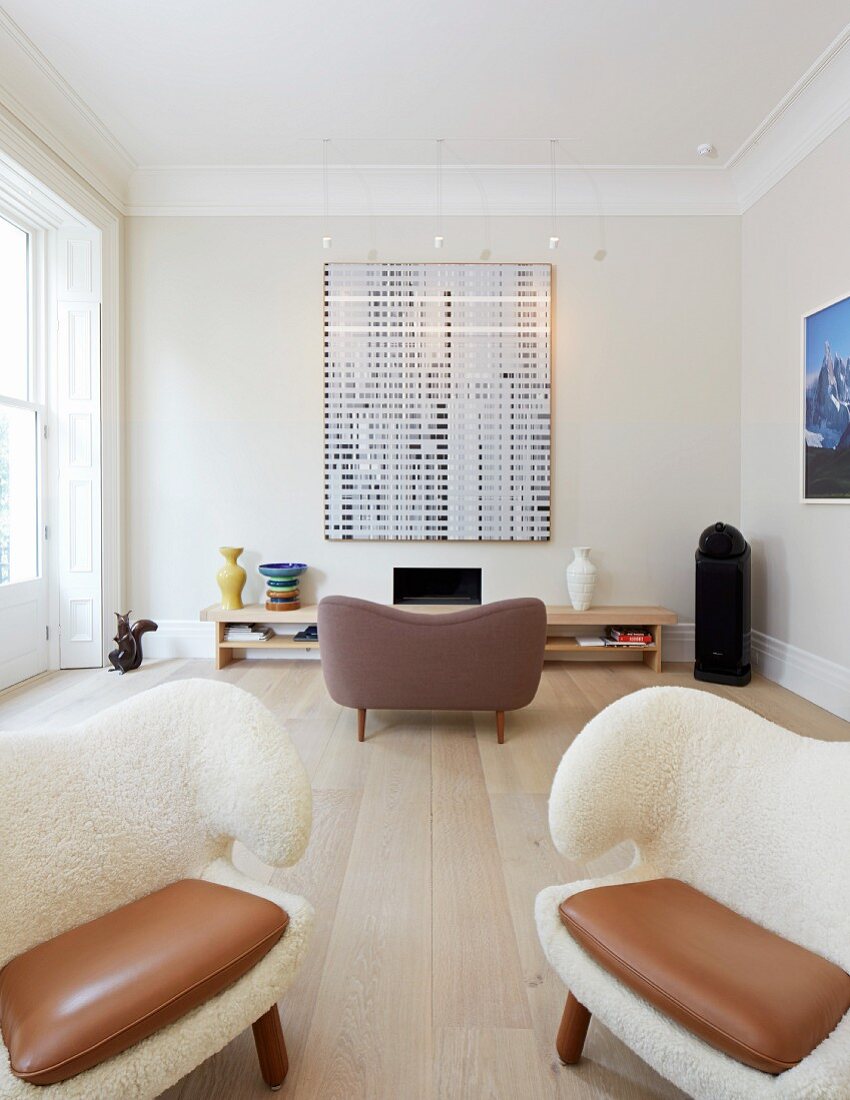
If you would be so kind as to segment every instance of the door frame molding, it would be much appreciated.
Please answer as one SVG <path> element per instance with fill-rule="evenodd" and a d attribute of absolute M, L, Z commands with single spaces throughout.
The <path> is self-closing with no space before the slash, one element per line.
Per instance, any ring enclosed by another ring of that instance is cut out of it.
<path fill-rule="evenodd" d="M 102 254 L 101 364 L 101 445 L 103 662 L 110 646 L 114 610 L 124 607 L 124 571 L 123 440 L 123 303 L 122 298 L 123 216 L 6 110 L 0 107 L 0 194 L 48 225 L 56 226 L 62 221 L 83 217 L 100 231 Z M 58 667 L 58 645 L 51 645 L 51 667 Z"/>

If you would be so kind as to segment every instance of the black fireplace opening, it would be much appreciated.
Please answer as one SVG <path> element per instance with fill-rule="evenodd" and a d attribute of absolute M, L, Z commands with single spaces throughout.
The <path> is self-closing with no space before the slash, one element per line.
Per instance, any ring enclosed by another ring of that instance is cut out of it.
<path fill-rule="evenodd" d="M 400 605 L 430 604 L 481 605 L 481 568 L 393 568 L 393 604 Z"/>

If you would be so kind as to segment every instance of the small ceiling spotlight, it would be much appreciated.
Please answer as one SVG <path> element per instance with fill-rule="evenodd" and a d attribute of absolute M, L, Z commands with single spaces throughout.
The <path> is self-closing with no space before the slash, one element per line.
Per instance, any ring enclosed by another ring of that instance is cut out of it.
<path fill-rule="evenodd" d="M 326 250 L 332 247 L 332 236 L 323 236 L 322 241 L 322 247 Z"/>
<path fill-rule="evenodd" d="M 435 146 L 435 179 L 436 191 L 435 195 L 436 217 L 436 226 L 437 232 L 434 237 L 434 249 L 440 249 L 444 246 L 443 225 L 443 139 L 437 139 Z"/>
<path fill-rule="evenodd" d="M 602 262 L 606 259 L 607 255 L 607 250 L 603 248 L 599 248 L 595 253 L 593 259 L 597 262 Z"/>
<path fill-rule="evenodd" d="M 716 156 L 716 150 L 712 143 L 702 143 L 697 146 L 697 155 L 701 158 L 712 158 Z"/>
<path fill-rule="evenodd" d="M 558 248 L 560 241 L 557 231 L 558 214 L 557 207 L 557 164 L 558 142 L 554 139 L 549 142 L 550 148 L 550 222 L 551 226 L 548 246 L 551 251 Z"/>

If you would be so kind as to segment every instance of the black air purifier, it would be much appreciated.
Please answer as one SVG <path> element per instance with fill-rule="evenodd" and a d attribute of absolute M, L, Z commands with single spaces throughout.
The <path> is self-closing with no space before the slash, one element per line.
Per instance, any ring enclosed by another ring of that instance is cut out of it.
<path fill-rule="evenodd" d="M 750 652 L 750 598 L 751 550 L 742 533 L 730 525 L 719 522 L 703 531 L 700 537 L 696 558 L 695 630 L 695 662 L 694 675 L 697 680 L 736 686 L 746 685 L 751 679 Z"/>

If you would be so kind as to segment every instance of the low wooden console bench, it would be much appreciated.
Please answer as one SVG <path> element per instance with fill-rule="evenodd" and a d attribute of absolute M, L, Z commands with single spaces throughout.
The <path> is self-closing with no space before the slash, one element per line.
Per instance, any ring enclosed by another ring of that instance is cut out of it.
<path fill-rule="evenodd" d="M 678 623 L 676 612 L 657 606 L 611 606 L 595 606 L 581 613 L 568 606 L 547 606 L 548 634 L 545 652 L 587 661 L 627 661 L 639 658 L 655 672 L 660 672 L 662 663 L 662 626 Z M 219 605 L 213 605 L 201 611 L 200 620 L 215 623 L 215 652 L 216 668 L 220 669 L 240 658 L 250 649 L 310 650 L 319 648 L 319 642 L 296 641 L 292 635 L 278 635 L 266 641 L 225 641 L 225 625 L 235 623 L 264 623 L 280 627 L 302 628 L 317 623 L 317 605 L 308 605 L 295 611 L 271 612 L 262 605 L 247 605 L 239 611 L 223 611 Z M 582 647 L 570 631 L 585 633 L 602 633 L 608 625 L 629 626 L 647 626 L 654 641 L 650 645 L 628 648 L 606 647 Z M 403 607 L 414 613 L 445 613 L 462 609 L 454 605 L 424 605 L 413 608 Z"/>

